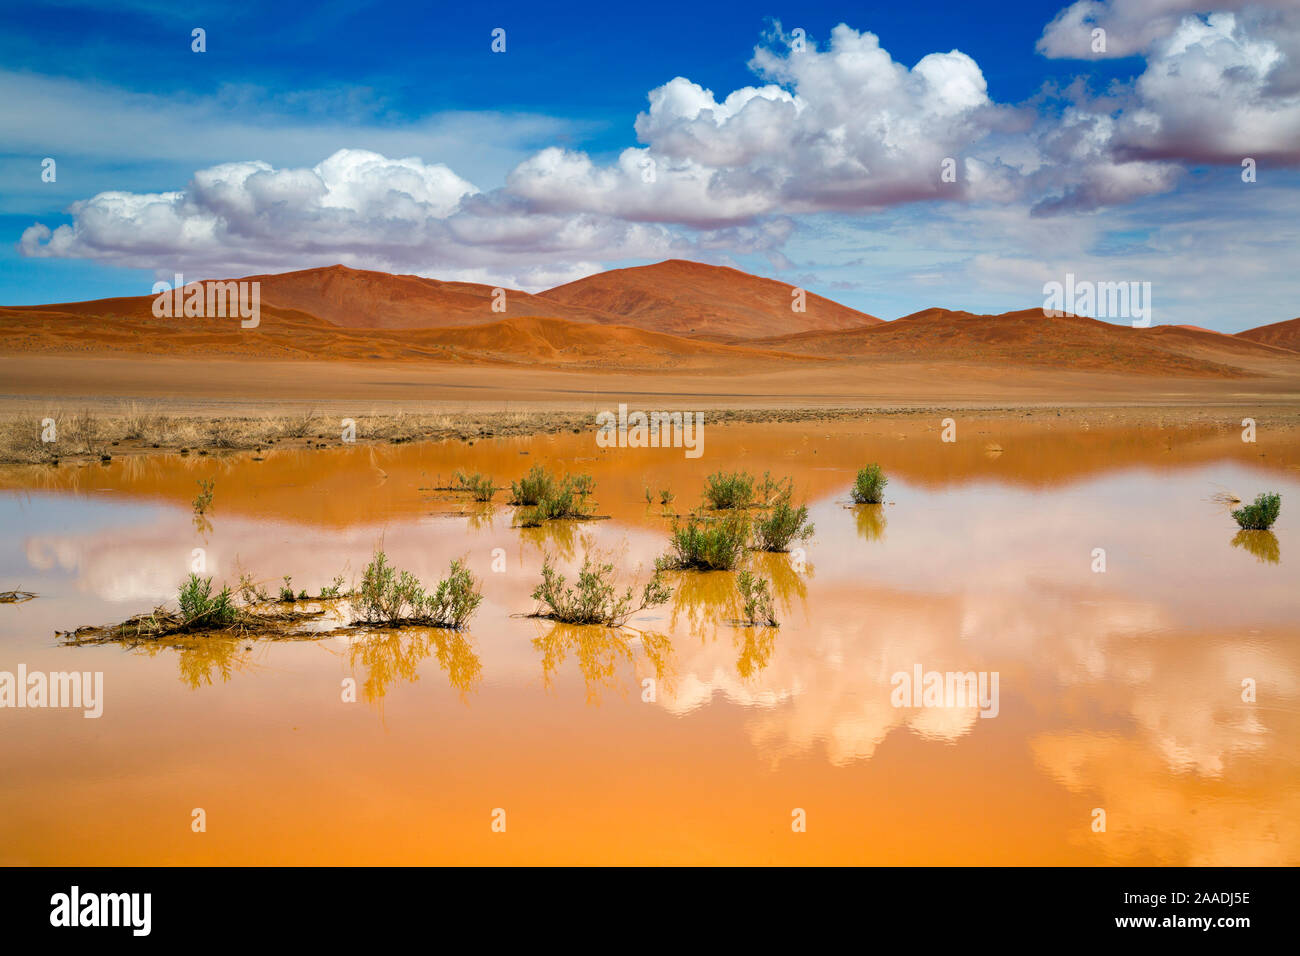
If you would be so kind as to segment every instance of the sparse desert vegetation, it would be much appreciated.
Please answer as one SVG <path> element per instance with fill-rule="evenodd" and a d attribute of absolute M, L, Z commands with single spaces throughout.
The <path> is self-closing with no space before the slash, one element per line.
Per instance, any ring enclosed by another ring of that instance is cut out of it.
<path fill-rule="evenodd" d="M 703 493 L 704 505 L 711 510 L 727 510 L 770 507 L 782 501 L 788 501 L 792 493 L 793 481 L 790 477 L 776 479 L 767 471 L 760 480 L 746 471 L 728 472 L 717 472 L 706 477 Z"/>
<path fill-rule="evenodd" d="M 180 588 L 178 600 L 183 629 L 188 630 L 229 627 L 237 623 L 241 615 L 230 588 L 226 587 L 216 594 L 212 594 L 212 577 L 202 578 L 192 572 Z"/>
<path fill-rule="evenodd" d="M 48 412 L 0 415 L 0 464 L 52 464 L 61 460 L 100 459 L 112 445 L 113 454 L 210 450 L 215 451 L 260 450 L 276 447 L 344 446 L 342 418 L 313 413 L 248 416 L 172 414 L 135 403 L 117 413 L 53 408 Z M 571 432 L 591 427 L 590 415 L 578 413 L 484 413 L 468 416 L 398 413 L 348 416 L 355 420 L 356 444 L 447 440 L 469 442 L 484 438 Z"/>
<path fill-rule="evenodd" d="M 755 503 L 754 477 L 746 472 L 735 472 L 731 473 L 717 472 L 706 477 L 703 495 L 706 506 L 714 510 L 744 509 Z"/>
<path fill-rule="evenodd" d="M 566 579 L 554 568 L 549 555 L 544 558 L 541 581 L 531 595 L 540 606 L 533 616 L 547 618 L 566 624 L 592 624 L 613 627 L 622 627 L 632 615 L 645 608 L 665 603 L 671 595 L 671 589 L 661 580 L 657 571 L 643 586 L 638 602 L 632 586 L 627 586 L 620 595 L 614 577 L 614 563 L 593 559 L 590 553 L 585 556 L 575 584 L 566 587 Z"/>
<path fill-rule="evenodd" d="M 1280 513 L 1280 495 L 1275 493 L 1259 493 L 1253 503 L 1232 511 L 1232 515 L 1242 530 L 1269 530 L 1276 521 Z"/>
<path fill-rule="evenodd" d="M 779 626 L 775 616 L 774 604 L 769 582 L 760 576 L 742 568 L 737 577 L 736 585 L 742 600 L 742 607 L 745 623 L 764 626 Z"/>
<path fill-rule="evenodd" d="M 778 552 L 788 552 L 791 543 L 796 540 L 806 540 L 814 534 L 814 525 L 808 521 L 808 509 L 805 504 L 796 508 L 790 505 L 788 501 L 782 500 L 775 505 L 770 513 L 754 521 L 754 548 L 761 551 Z"/>
<path fill-rule="evenodd" d="M 545 497 L 552 493 L 555 480 L 541 465 L 534 465 L 526 474 L 517 481 L 512 481 L 511 486 L 512 496 L 510 504 L 520 506 L 536 506 Z"/>
<path fill-rule="evenodd" d="M 789 476 L 774 480 L 770 472 L 765 472 L 762 479 L 755 483 L 755 497 L 757 506 L 763 508 L 772 507 L 782 502 L 788 502 L 793 495 L 793 478 Z"/>
<path fill-rule="evenodd" d="M 412 624 L 457 629 L 463 628 L 482 601 L 480 584 L 461 560 L 452 560 L 448 577 L 440 581 L 432 593 L 428 593 L 419 580 L 409 571 L 396 569 L 389 564 L 385 552 L 378 549 L 364 572 L 354 602 L 360 621 L 370 624 L 392 627 Z"/>
<path fill-rule="evenodd" d="M 227 585 L 214 593 L 213 578 L 191 573 L 181 584 L 178 590 L 176 611 L 161 606 L 148 613 L 137 615 L 120 624 L 104 627 L 83 627 L 60 635 L 71 643 L 100 643 L 112 641 L 138 642 L 185 634 L 200 635 L 216 632 L 272 638 L 294 637 L 298 626 L 323 614 L 321 610 L 307 611 L 264 607 L 276 604 L 248 574 L 241 574 L 239 584 L 233 589 Z M 299 600 L 307 598 L 304 591 Z"/>
<path fill-rule="evenodd" d="M 451 489 L 468 493 L 473 500 L 482 503 L 491 502 L 497 490 L 493 480 L 489 476 L 479 473 L 468 473 L 458 470 L 453 475 Z"/>
<path fill-rule="evenodd" d="M 682 570 L 732 570 L 738 565 L 746 552 L 752 525 L 750 517 L 743 511 L 716 518 L 693 516 L 684 523 L 674 525 L 670 542 L 671 551 L 659 559 L 658 565 L 661 569 Z"/>
<path fill-rule="evenodd" d="M 883 500 L 884 489 L 887 484 L 888 480 L 879 464 L 872 463 L 858 471 L 851 494 L 855 504 L 880 504 Z"/>
<path fill-rule="evenodd" d="M 580 474 L 555 477 L 540 465 L 535 465 L 518 481 L 512 482 L 512 495 L 511 504 L 522 507 L 518 517 L 520 526 L 533 527 L 550 520 L 590 518 L 594 516 L 588 511 L 588 500 L 594 489 L 594 482 L 590 475 Z"/>
<path fill-rule="evenodd" d="M 176 612 L 161 606 L 146 614 L 137 615 L 120 624 L 103 627 L 82 627 L 59 635 L 70 643 L 141 642 L 176 635 L 221 631 L 268 638 L 319 638 L 333 631 L 299 632 L 300 625 L 327 613 L 323 610 L 283 609 L 282 604 L 311 600 L 328 601 L 350 598 L 354 619 L 347 627 L 367 626 L 463 628 L 482 601 L 479 583 L 460 560 L 452 560 L 448 576 L 430 593 L 412 573 L 392 567 L 382 549 L 377 549 L 367 567 L 359 590 L 343 592 L 344 575 L 340 574 L 313 600 L 304 589 L 295 593 L 290 576 L 285 575 L 275 601 L 248 573 L 241 573 L 237 588 L 225 587 L 213 594 L 213 579 L 191 573 L 179 587 Z"/>
<path fill-rule="evenodd" d="M 321 599 L 332 599 L 341 597 L 348 593 L 343 591 L 345 578 L 343 574 L 339 574 L 332 580 L 331 584 L 323 588 L 320 593 Z"/>

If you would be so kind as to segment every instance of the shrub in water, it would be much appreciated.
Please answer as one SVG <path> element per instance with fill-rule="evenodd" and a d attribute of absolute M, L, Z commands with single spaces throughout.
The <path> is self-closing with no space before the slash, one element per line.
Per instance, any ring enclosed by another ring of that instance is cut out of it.
<path fill-rule="evenodd" d="M 746 570 L 741 570 L 737 577 L 737 588 L 742 598 L 744 619 L 749 624 L 772 626 L 779 626 L 774 614 L 774 606 L 769 583 L 765 579 Z"/>
<path fill-rule="evenodd" d="M 486 475 L 476 474 L 470 478 L 468 490 L 475 501 L 486 503 L 491 501 L 495 493 L 496 489 L 492 479 Z"/>
<path fill-rule="evenodd" d="M 767 517 L 757 520 L 754 527 L 754 546 L 756 550 L 775 552 L 786 552 L 793 540 L 805 540 L 813 535 L 815 526 L 807 521 L 808 511 L 806 504 L 794 509 L 787 501 L 780 501 Z"/>
<path fill-rule="evenodd" d="M 888 481 L 881 468 L 878 464 L 872 463 L 859 471 L 852 492 L 852 498 L 855 503 L 862 504 L 878 504 L 882 502 L 884 489 Z"/>
<path fill-rule="evenodd" d="M 622 626 L 634 614 L 644 608 L 666 603 L 672 592 L 660 579 L 657 572 L 643 587 L 639 603 L 634 604 L 634 590 L 629 585 L 620 596 L 612 579 L 614 568 L 612 563 L 594 563 L 590 555 L 586 555 L 575 586 L 565 587 L 565 578 L 554 569 L 548 555 L 544 560 L 541 582 L 531 596 L 545 608 L 537 612 L 537 616 L 550 618 L 563 623 L 578 624 L 595 624 L 613 627 Z"/>
<path fill-rule="evenodd" d="M 1280 495 L 1275 493 L 1260 493 L 1252 504 L 1244 506 L 1231 512 L 1232 516 L 1243 530 L 1268 530 L 1277 519 L 1280 512 Z"/>
<path fill-rule="evenodd" d="M 752 524 L 748 516 L 741 511 L 716 520 L 691 517 L 685 525 L 674 525 L 671 543 L 672 551 L 658 560 L 657 567 L 670 569 L 732 570 L 745 554 Z"/>
<path fill-rule="evenodd" d="M 420 622 L 453 629 L 462 629 L 482 601 L 479 583 L 461 560 L 451 561 L 448 577 L 440 581 L 433 595 L 426 597 L 420 606 L 418 615 Z"/>
<path fill-rule="evenodd" d="M 224 587 L 216 596 L 212 595 L 212 577 L 202 578 L 192 572 L 180 588 L 178 598 L 183 627 L 189 629 L 230 626 L 238 622 L 240 616 L 229 587 Z"/>
<path fill-rule="evenodd" d="M 708 507 L 716 510 L 739 509 L 748 507 L 754 500 L 754 478 L 746 472 L 725 473 L 719 472 L 707 477 L 703 494 Z"/>
<path fill-rule="evenodd" d="M 554 485 L 554 480 L 541 465 L 534 465 L 525 476 L 518 481 L 511 483 L 512 495 L 511 505 L 535 506 L 550 493 Z"/>
<path fill-rule="evenodd" d="M 557 480 L 537 464 L 519 482 L 512 482 L 512 504 L 531 506 L 531 511 L 520 514 L 520 523 L 526 527 L 535 527 L 546 521 L 568 518 L 581 518 L 590 517 L 586 509 L 586 499 L 594 491 L 594 482 L 590 475 L 583 474 L 566 476 Z"/>
<path fill-rule="evenodd" d="M 762 481 L 757 484 L 755 494 L 756 502 L 762 506 L 767 507 L 779 502 L 788 503 L 793 491 L 793 480 L 790 476 L 780 479 L 773 479 L 770 472 L 765 472 Z"/>
<path fill-rule="evenodd" d="M 362 622 L 387 626 L 415 624 L 459 629 L 465 625 L 482 600 L 479 584 L 460 560 L 451 562 L 449 578 L 440 581 L 433 594 L 428 594 L 417 578 L 408 571 L 399 571 L 388 564 L 386 554 L 380 549 L 365 570 L 356 598 L 356 605 Z"/>

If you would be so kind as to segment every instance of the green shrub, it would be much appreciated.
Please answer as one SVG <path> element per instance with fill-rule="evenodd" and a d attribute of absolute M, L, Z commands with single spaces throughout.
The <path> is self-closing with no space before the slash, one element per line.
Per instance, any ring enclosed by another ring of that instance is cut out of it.
<path fill-rule="evenodd" d="M 644 608 L 665 603 L 671 595 L 671 589 L 661 581 L 657 571 L 643 587 L 639 604 L 634 604 L 634 590 L 629 585 L 620 596 L 612 579 L 614 568 L 613 563 L 594 563 L 589 553 L 585 558 L 575 586 L 565 587 L 565 578 L 554 569 L 548 555 L 543 561 L 542 580 L 531 595 L 544 608 L 535 615 L 570 624 L 595 624 L 611 627 L 620 627 L 634 614 Z"/>
<path fill-rule="evenodd" d="M 749 516 L 740 511 L 718 519 L 691 517 L 685 525 L 674 525 L 671 542 L 672 551 L 658 560 L 657 568 L 669 569 L 731 570 L 737 565 L 745 553 L 751 529 Z"/>
<path fill-rule="evenodd" d="M 491 501 L 496 491 L 495 485 L 489 476 L 477 474 L 472 477 L 469 491 L 475 501 L 486 503 Z"/>
<path fill-rule="evenodd" d="M 284 602 L 293 602 L 295 599 L 295 593 L 292 586 L 291 578 L 289 575 L 285 575 L 279 591 L 279 601 Z"/>
<path fill-rule="evenodd" d="M 232 626 L 240 620 L 240 613 L 234 602 L 230 588 L 224 587 L 216 596 L 212 595 L 212 577 L 202 578 L 192 572 L 179 589 L 178 600 L 183 628 L 190 629 Z"/>
<path fill-rule="evenodd" d="M 1243 530 L 1268 530 L 1278 518 L 1280 511 L 1280 495 L 1275 493 L 1260 493 L 1252 504 L 1244 506 L 1231 512 L 1232 516 Z"/>
<path fill-rule="evenodd" d="M 661 505 L 666 506 L 674 501 L 675 497 L 674 493 L 670 490 L 664 489 L 659 491 L 659 494 Z"/>
<path fill-rule="evenodd" d="M 754 478 L 746 472 L 725 473 L 720 472 L 707 476 L 703 495 L 708 508 L 717 510 L 740 509 L 748 507 L 754 502 Z"/>
<path fill-rule="evenodd" d="M 780 501 L 769 515 L 756 521 L 754 527 L 754 546 L 756 550 L 774 552 L 786 552 L 792 540 L 806 540 L 814 534 L 814 525 L 807 521 L 808 509 L 806 504 L 794 509 L 787 501 Z"/>
<path fill-rule="evenodd" d="M 319 597 L 326 598 L 337 598 L 343 595 L 342 589 L 344 584 L 344 575 L 340 574 L 335 577 L 330 585 L 322 589 Z"/>
<path fill-rule="evenodd" d="M 762 481 L 756 484 L 755 499 L 760 506 L 767 507 L 781 502 L 788 503 L 793 491 L 793 480 L 790 476 L 780 479 L 772 479 L 770 472 L 765 472 Z"/>
<path fill-rule="evenodd" d="M 496 488 L 491 478 L 480 473 L 467 473 L 457 469 L 453 474 L 452 479 L 451 489 L 458 492 L 468 492 L 474 500 L 481 502 L 490 502 L 495 494 Z"/>
<path fill-rule="evenodd" d="M 417 578 L 408 571 L 399 571 L 388 564 L 386 554 L 379 549 L 365 570 L 355 603 L 362 622 L 387 626 L 413 624 L 458 629 L 463 628 L 482 600 L 479 583 L 459 559 L 451 562 L 449 578 L 441 580 L 433 594 L 428 594 Z"/>
<path fill-rule="evenodd" d="M 539 465 L 535 465 L 519 482 L 512 482 L 512 504 L 532 507 L 530 511 L 521 512 L 519 520 L 523 527 L 535 527 L 546 521 L 569 518 L 585 518 L 591 516 L 587 511 L 587 497 L 594 491 L 594 481 L 589 474 L 567 475 L 560 479 L 554 478 Z"/>
<path fill-rule="evenodd" d="M 432 597 L 426 599 L 422 611 L 428 622 L 455 629 L 462 629 L 482 601 L 481 586 L 461 560 L 451 561 L 448 577 L 440 581 Z"/>
<path fill-rule="evenodd" d="M 779 626 L 774 614 L 774 604 L 768 581 L 746 570 L 741 570 L 737 577 L 737 588 L 742 598 L 745 623 L 760 625 Z"/>
<path fill-rule="evenodd" d="M 889 481 L 878 464 L 873 463 L 860 470 L 857 474 L 854 486 L 851 493 L 853 501 L 858 504 L 880 504 L 883 500 L 884 489 Z"/>
<path fill-rule="evenodd" d="M 511 482 L 512 496 L 511 505 L 536 506 L 542 499 L 550 494 L 555 484 L 553 477 L 540 465 L 535 465 L 517 482 Z"/>

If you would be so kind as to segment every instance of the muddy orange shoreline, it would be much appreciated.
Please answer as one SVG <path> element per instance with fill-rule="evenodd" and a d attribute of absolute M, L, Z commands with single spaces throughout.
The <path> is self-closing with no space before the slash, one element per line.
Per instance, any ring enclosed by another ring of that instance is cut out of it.
<path fill-rule="evenodd" d="M 74 406 L 51 403 L 47 412 L 0 411 L 0 465 L 69 465 L 161 454 L 205 456 L 244 452 L 294 451 L 452 441 L 470 444 L 487 440 L 551 434 L 596 432 L 596 415 L 585 411 L 448 411 L 436 414 L 399 412 L 342 417 L 312 408 L 279 414 L 243 415 L 176 415 L 135 403 Z M 1300 403 L 1225 403 L 1176 406 L 1152 405 L 1015 406 L 903 408 L 899 407 L 711 408 L 697 412 L 709 428 L 743 424 L 803 425 L 807 429 L 833 423 L 853 423 L 859 434 L 920 436 L 940 432 L 944 422 L 979 423 L 984 434 L 990 421 L 1004 428 L 1049 431 L 1067 428 L 1094 429 L 1140 426 L 1182 432 L 1236 434 L 1239 439 L 1246 421 L 1279 434 L 1300 428 Z"/>

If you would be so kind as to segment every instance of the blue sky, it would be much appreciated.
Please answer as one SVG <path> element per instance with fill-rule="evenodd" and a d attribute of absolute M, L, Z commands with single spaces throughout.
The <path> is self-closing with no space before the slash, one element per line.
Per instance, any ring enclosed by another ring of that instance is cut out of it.
<path fill-rule="evenodd" d="M 1052 2 L 764 5 L 749 3 L 545 6 L 533 4 L 169 4 L 126 0 L 109 8 L 73 2 L 8 5 L 0 15 L 0 302 L 10 305 L 146 293 L 156 277 L 250 274 L 333 262 L 539 289 L 595 270 L 679 256 L 729 264 L 791 282 L 889 319 L 932 304 L 988 312 L 1040 304 L 1042 283 L 1069 273 L 1099 281 L 1152 281 L 1157 322 L 1187 322 L 1232 331 L 1300 315 L 1293 272 L 1300 159 L 1300 17 L 1278 0 L 1225 0 L 1205 8 L 1190 0 L 1111 0 L 1083 5 Z M 939 163 L 951 155 L 959 169 L 955 185 L 937 185 Z M 1085 44 L 1094 26 L 1107 28 L 1110 48 L 1099 55 Z M 1257 157 L 1258 181 L 1242 183 L 1240 157 Z M 191 28 L 206 29 L 207 52 L 191 52 Z M 490 51 L 492 28 L 506 29 L 506 53 Z M 56 159 L 57 180 L 41 181 L 42 158 Z M 796 27 L 808 38 L 806 52 L 791 46 Z M 658 171 L 651 189 L 643 189 L 645 163 Z"/>

